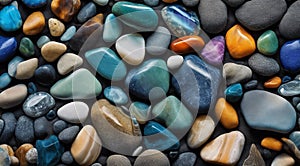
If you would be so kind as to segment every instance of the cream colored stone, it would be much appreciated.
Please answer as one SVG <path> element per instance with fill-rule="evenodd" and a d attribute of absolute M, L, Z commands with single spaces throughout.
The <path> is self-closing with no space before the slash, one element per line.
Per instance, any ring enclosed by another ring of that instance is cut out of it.
<path fill-rule="evenodd" d="M 169 159 L 161 152 L 157 150 L 151 149 L 149 149 L 140 154 L 135 161 L 134 166 L 169 166 L 170 164 Z"/>
<path fill-rule="evenodd" d="M 60 21 L 59 20 L 54 18 L 50 18 L 48 21 L 49 31 L 50 29 L 50 34 L 55 37 L 59 37 L 60 36 L 64 33 L 65 29 L 65 25 Z"/>
<path fill-rule="evenodd" d="M 27 89 L 26 85 L 22 84 L 19 84 L 7 89 L 0 93 L 0 107 L 4 109 L 6 109 L 19 105 L 24 100 L 27 95 Z"/>
<path fill-rule="evenodd" d="M 11 146 L 10 146 L 6 144 L 1 144 L 0 147 L 1 148 L 7 152 L 9 156 L 14 156 L 14 152 Z"/>
<path fill-rule="evenodd" d="M 290 156 L 284 153 L 282 154 L 281 154 L 276 157 L 274 157 L 276 158 L 272 161 L 271 166 L 294 166 L 295 162 L 295 160 Z"/>
<path fill-rule="evenodd" d="M 65 75 L 69 73 L 77 68 L 82 65 L 83 61 L 83 59 L 79 56 L 75 54 L 71 53 L 65 53 L 59 60 L 57 64 L 57 69 L 60 75 Z"/>
<path fill-rule="evenodd" d="M 58 109 L 57 114 L 59 118 L 71 123 L 83 123 L 87 118 L 89 114 L 89 109 L 88 105 L 83 102 L 78 101 L 74 101 L 67 104 Z"/>
<path fill-rule="evenodd" d="M 183 64 L 184 60 L 182 56 L 178 55 L 173 55 L 175 56 L 170 56 L 167 61 L 167 65 L 169 69 L 173 70 L 178 68 Z"/>
<path fill-rule="evenodd" d="M 53 41 L 51 41 L 47 43 L 41 48 L 41 53 L 44 59 L 48 62 L 53 62 L 59 58 L 67 49 L 66 45 L 65 44 Z"/>
<path fill-rule="evenodd" d="M 35 71 L 38 66 L 38 60 L 37 58 L 33 58 L 22 62 L 17 65 L 17 69 L 16 73 L 15 78 L 20 80 L 29 79 L 32 77 L 33 77 Z"/>
<path fill-rule="evenodd" d="M 110 156 L 109 156 L 106 162 L 107 164 L 107 166 L 131 166 L 130 160 L 126 157 L 122 155 L 112 155 Z"/>

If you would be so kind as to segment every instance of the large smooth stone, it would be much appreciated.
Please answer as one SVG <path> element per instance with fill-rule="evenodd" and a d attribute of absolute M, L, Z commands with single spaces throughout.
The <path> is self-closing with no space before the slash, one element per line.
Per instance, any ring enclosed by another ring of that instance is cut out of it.
<path fill-rule="evenodd" d="M 0 89 L 2 89 L 8 86 L 12 80 L 8 73 L 4 73 L 0 75 Z"/>
<path fill-rule="evenodd" d="M 91 50 L 90 50 L 85 53 L 85 57 L 87 61 L 99 74 L 105 78 L 113 81 L 117 81 L 121 80 L 126 76 L 127 70 L 127 69 L 125 65 L 121 60 L 115 53 L 114 51 L 109 48 L 105 47 L 100 47 L 102 48 L 98 48 Z"/>
<path fill-rule="evenodd" d="M 97 80 L 95 76 L 86 69 L 82 68 L 75 71 L 70 75 L 58 81 L 51 87 L 50 92 L 53 97 L 64 100 L 75 99 L 83 99 L 94 98 L 100 94 L 102 90 L 102 86 L 100 82 Z"/>
<path fill-rule="evenodd" d="M 181 101 L 192 111 L 207 112 L 209 109 L 211 103 L 214 103 L 217 92 L 219 85 L 221 77 L 220 71 L 216 68 L 207 64 L 197 56 L 193 55 L 189 55 L 184 58 L 185 60 L 183 65 L 179 68 L 177 72 L 173 74 L 172 83 L 175 89 L 177 94 L 181 97 Z M 186 77 L 188 75 L 191 77 Z"/>
<path fill-rule="evenodd" d="M 15 115 L 11 112 L 6 112 L 1 115 L 1 118 L 4 122 L 4 128 L 3 128 L 1 133 L 0 134 L 0 143 L 5 143 L 9 142 L 14 135 L 15 131 L 15 127 L 17 122 Z"/>
<path fill-rule="evenodd" d="M 25 35 L 36 35 L 43 31 L 44 27 L 45 29 L 46 21 L 45 23 L 45 18 L 42 12 L 38 11 L 36 12 L 34 12 L 27 17 L 23 25 L 23 31 Z"/>
<path fill-rule="evenodd" d="M 18 142 L 22 144 L 23 143 L 30 143 L 34 142 L 35 137 L 34 134 L 34 127 L 33 120 L 30 118 L 24 115 L 20 117 L 19 118 L 16 124 L 15 133 L 16 138 Z"/>
<path fill-rule="evenodd" d="M 52 11 L 59 19 L 65 21 L 63 22 L 68 22 L 72 20 L 72 19 L 77 13 L 80 8 L 81 4 L 81 1 L 79 0 L 53 0 L 51 3 L 51 9 Z"/>
<path fill-rule="evenodd" d="M 298 17 L 297 17 L 300 13 L 300 1 L 295 1 L 288 9 L 287 11 L 281 20 L 280 24 L 279 25 L 279 31 L 282 36 L 289 39 L 295 39 L 300 37 L 300 27 L 298 26 L 296 26 L 300 24 L 300 18 Z"/>
<path fill-rule="evenodd" d="M 22 0 L 22 1 L 27 7 L 32 8 L 38 8 L 43 6 L 47 4 L 47 0 Z"/>
<path fill-rule="evenodd" d="M 89 109 L 88 105 L 83 102 L 77 101 L 73 101 L 75 102 L 71 102 L 67 104 L 66 104 L 60 108 L 59 108 L 57 112 L 57 116 L 61 119 L 67 121 L 65 122 L 74 123 L 84 123 L 87 118 L 89 114 Z"/>
<path fill-rule="evenodd" d="M 216 164 L 221 165 L 235 165 L 238 161 L 243 151 L 244 146 L 245 142 L 245 138 L 243 134 L 239 131 L 231 131 L 233 132 L 223 134 L 219 136 L 213 140 L 209 143 L 201 150 L 200 155 L 203 160 L 207 162 Z"/>
<path fill-rule="evenodd" d="M 27 89 L 26 85 L 22 84 L 18 84 L 5 90 L 0 93 L 0 107 L 4 109 L 7 109 L 18 105 L 23 102 L 23 101 L 27 95 Z"/>
<path fill-rule="evenodd" d="M 272 131 L 280 133 L 287 133 L 291 131 L 294 127 L 296 123 L 296 113 L 292 105 L 285 99 L 275 94 L 266 91 L 258 90 L 253 90 L 245 93 L 241 103 L 241 107 L 242 113 L 248 125 L 252 128 L 259 130 L 263 130 Z"/>
<path fill-rule="evenodd" d="M 293 159 L 294 158 L 285 153 L 283 153 L 275 157 L 271 164 L 271 166 L 293 166 L 295 164 L 295 160 Z"/>
<path fill-rule="evenodd" d="M 252 144 L 250 150 L 249 149 L 249 154 L 247 158 L 245 160 L 243 164 L 243 166 L 264 166 L 266 165 L 264 160 L 260 152 L 257 148 L 255 144 Z"/>
<path fill-rule="evenodd" d="M 228 85 L 236 83 L 243 82 L 250 80 L 252 77 L 252 70 L 248 67 L 247 66 L 233 63 L 228 63 L 224 64 L 223 69 L 223 75 L 226 79 L 227 86 Z"/>
<path fill-rule="evenodd" d="M 62 54 L 66 52 L 67 48 L 67 46 L 65 44 L 53 41 L 51 41 L 43 45 L 43 47 L 41 49 L 41 53 L 44 59 L 48 62 L 53 62 L 59 58 Z"/>
<path fill-rule="evenodd" d="M 300 94 L 300 80 L 294 80 L 292 81 L 291 81 L 281 85 L 278 89 L 278 93 L 283 96 L 295 96 Z"/>
<path fill-rule="evenodd" d="M 257 0 L 253 0 L 245 3 L 239 8 L 236 10 L 235 15 L 239 22 L 249 29 L 255 31 L 257 31 L 265 29 L 275 24 L 276 23 L 281 19 L 285 12 L 287 8 L 287 4 L 286 4 L 285 0 L 263 0 L 265 1 Z"/>
<path fill-rule="evenodd" d="M 147 39 L 146 44 L 146 51 L 152 55 L 161 55 L 165 53 L 168 49 L 168 47 L 170 43 L 171 38 L 171 34 L 167 28 L 160 26 L 155 30 L 155 32 L 150 35 Z"/>
<path fill-rule="evenodd" d="M 19 63 L 17 66 L 15 78 L 19 80 L 22 80 L 29 79 L 34 76 L 34 73 L 36 69 L 38 66 L 38 60 L 37 58 L 34 58 L 27 60 Z"/>
<path fill-rule="evenodd" d="M 17 48 L 17 42 L 16 38 L 12 37 L 9 38 L 9 37 L 0 36 L 0 63 L 5 61 L 11 57 L 15 52 Z"/>
<path fill-rule="evenodd" d="M 46 64 L 41 66 L 36 69 L 34 74 L 36 82 L 40 84 L 45 86 L 49 86 L 54 85 L 52 84 L 56 81 L 57 75 L 56 77 L 56 72 L 55 68 L 51 65 L 50 64 Z"/>
<path fill-rule="evenodd" d="M 280 54 L 280 59 L 282 64 L 284 68 L 292 72 L 296 72 L 300 70 L 300 55 L 299 57 L 300 51 L 300 40 L 293 40 L 287 42 L 281 47 Z"/>
<path fill-rule="evenodd" d="M 152 165 L 159 166 L 170 166 L 170 162 L 166 155 L 165 154 L 158 150 L 152 149 L 148 149 L 150 150 L 146 150 L 138 156 L 134 163 L 134 166 L 154 166 Z"/>
<path fill-rule="evenodd" d="M 104 89 L 104 95 L 108 100 L 117 105 L 123 105 L 127 103 L 128 102 L 128 98 L 126 93 L 119 87 L 115 86 L 109 86 Z"/>
<path fill-rule="evenodd" d="M 96 5 L 92 2 L 87 3 L 84 7 L 83 5 L 82 9 L 79 12 L 77 16 L 77 20 L 81 23 L 83 23 L 93 16 L 96 15 Z"/>
<path fill-rule="evenodd" d="M 265 76 L 270 76 L 274 75 L 280 71 L 280 67 L 276 60 L 272 58 L 270 58 L 260 54 L 261 53 L 256 53 L 250 57 L 248 61 L 248 63 L 250 67 L 252 70 L 260 75 Z"/>
<path fill-rule="evenodd" d="M 158 17 L 156 13 L 152 8 L 145 5 L 131 2 L 124 1 L 122 2 L 118 2 L 113 5 L 112 9 L 112 13 L 117 17 L 125 24 L 135 29 L 142 31 L 152 31 L 157 27 L 158 23 Z"/>
<path fill-rule="evenodd" d="M 17 69 L 18 64 L 22 62 L 24 60 L 23 58 L 19 56 L 15 56 L 8 64 L 8 73 L 11 77 L 15 77 Z"/>
<path fill-rule="evenodd" d="M 161 10 L 161 14 L 164 21 L 173 34 L 172 35 L 179 37 L 191 35 L 198 35 L 200 32 L 200 23 L 198 18 L 195 12 L 191 11 L 188 11 L 187 9 L 180 5 L 171 5 L 165 7 Z"/>
<path fill-rule="evenodd" d="M 165 61 L 158 59 L 152 59 L 145 62 L 138 68 L 130 71 L 131 72 L 127 75 L 126 82 L 128 88 L 129 86 L 129 92 L 135 96 L 140 98 L 143 99 L 156 99 L 161 97 L 167 93 L 169 89 L 169 80 L 170 76 L 169 75 L 167 66 L 165 62 Z"/>
<path fill-rule="evenodd" d="M 122 25 L 120 21 L 115 15 L 111 13 L 106 17 L 104 26 L 103 31 L 103 40 L 106 42 L 113 42 L 117 40 L 121 35 L 122 31 Z"/>
<path fill-rule="evenodd" d="M 18 30 L 22 25 L 23 22 L 22 21 L 21 15 L 17 7 L 11 4 L 11 5 L 6 6 L 0 10 L 0 29 L 1 29 L 5 31 L 10 32 Z"/>
<path fill-rule="evenodd" d="M 134 150 L 141 144 L 142 138 L 140 135 L 139 126 L 134 125 L 131 118 L 127 115 L 119 108 L 112 105 L 105 99 L 102 99 L 96 102 L 95 102 L 91 109 L 91 117 L 93 125 L 97 131 L 99 136 L 100 137 L 104 147 L 114 152 L 118 152 L 120 154 L 131 155 Z"/>
<path fill-rule="evenodd" d="M 225 48 L 225 40 L 223 36 L 217 36 L 213 38 L 204 46 L 204 47 L 202 50 L 201 55 L 200 55 L 203 59 L 209 63 L 214 65 L 218 65 L 222 64 L 224 56 Z"/>
<path fill-rule="evenodd" d="M 275 54 L 278 48 L 279 44 L 278 39 L 274 31 L 270 30 L 268 30 L 265 32 L 258 38 L 257 43 L 257 47 L 260 53 L 267 55 L 271 55 Z"/>
<path fill-rule="evenodd" d="M 120 57 L 126 62 L 131 65 L 139 65 L 144 60 L 145 54 L 145 41 L 142 35 L 138 34 L 139 33 L 135 33 L 133 34 L 127 34 L 120 37 L 116 42 L 116 49 Z"/>
<path fill-rule="evenodd" d="M 68 74 L 69 73 L 77 68 L 83 64 L 83 59 L 79 56 L 75 54 L 71 53 L 66 53 L 58 60 L 57 65 L 57 69 L 59 74 L 64 75 Z"/>

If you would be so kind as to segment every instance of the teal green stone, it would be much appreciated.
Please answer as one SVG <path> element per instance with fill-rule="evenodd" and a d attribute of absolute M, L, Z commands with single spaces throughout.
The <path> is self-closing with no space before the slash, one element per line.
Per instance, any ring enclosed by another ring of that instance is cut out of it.
<path fill-rule="evenodd" d="M 113 14 L 111 12 L 106 18 L 103 31 L 103 40 L 106 42 L 113 42 L 119 38 L 122 32 L 122 25 L 118 18 Z"/>
<path fill-rule="evenodd" d="M 10 32 L 18 30 L 22 25 L 23 22 L 22 21 L 21 15 L 17 7 L 12 4 L 7 6 L 6 6 L 0 10 L 0 28 L 5 31 Z"/>
<path fill-rule="evenodd" d="M 126 94 L 121 88 L 114 86 L 109 86 L 104 89 L 104 96 L 110 101 L 117 105 L 123 105 L 127 103 L 128 102 L 128 98 Z"/>
<path fill-rule="evenodd" d="M 50 92 L 53 97 L 63 100 L 78 99 L 83 99 L 96 98 L 102 91 L 102 86 L 101 84 L 91 72 L 86 69 L 82 68 L 75 71 L 70 75 L 65 78 L 62 79 L 57 82 L 51 87 Z"/>
<path fill-rule="evenodd" d="M 271 55 L 275 54 L 278 49 L 278 39 L 274 31 L 270 30 L 269 30 L 265 32 L 258 38 L 257 43 L 257 47 L 260 53 L 267 55 Z"/>
<path fill-rule="evenodd" d="M 145 31 L 150 31 L 155 30 L 158 24 L 158 17 L 155 11 L 150 7 L 143 4 L 134 3 L 132 2 L 122 1 L 114 4 L 112 8 L 112 13 L 116 16 L 125 24 L 129 26 L 138 30 Z"/>
<path fill-rule="evenodd" d="M 41 48 L 42 48 L 43 45 L 49 42 L 50 42 L 50 41 L 49 37 L 44 35 L 45 36 L 42 36 L 38 39 L 37 44 L 38 47 Z"/>
<path fill-rule="evenodd" d="M 21 40 L 19 47 L 19 50 L 22 55 L 26 57 L 30 57 L 34 55 L 35 53 L 34 45 L 32 41 L 27 37 L 23 37 Z"/>
<path fill-rule="evenodd" d="M 0 89 L 2 89 L 8 86 L 12 80 L 8 73 L 4 73 L 0 75 Z"/>
<path fill-rule="evenodd" d="M 174 132 L 183 131 L 188 131 L 192 124 L 194 119 L 193 116 L 189 110 L 184 106 L 180 100 L 179 100 L 174 96 L 169 96 L 156 105 L 154 107 L 152 111 L 153 116 L 157 121 L 162 123 L 170 130 Z"/>
<path fill-rule="evenodd" d="M 74 26 L 72 26 L 68 28 L 61 37 L 60 40 L 63 41 L 68 41 L 69 40 L 75 35 L 76 31 L 76 27 Z"/>
<path fill-rule="evenodd" d="M 87 51 L 85 54 L 86 59 L 91 66 L 102 76 L 107 79 L 114 81 L 118 81 L 123 79 L 126 75 L 127 71 L 127 69 L 125 65 L 121 60 L 115 53 L 114 51 L 106 47 L 102 47 L 100 48 L 99 48 Z"/>
<path fill-rule="evenodd" d="M 144 103 L 140 102 L 134 102 L 130 105 L 129 109 L 130 113 L 132 113 L 137 120 L 141 123 L 143 123 L 149 120 L 150 116 L 150 112 L 151 112 L 150 106 Z"/>
<path fill-rule="evenodd" d="M 242 97 L 243 93 L 242 85 L 239 83 L 231 85 L 227 88 L 226 88 L 225 92 L 226 100 L 230 102 L 235 102 L 239 101 Z"/>

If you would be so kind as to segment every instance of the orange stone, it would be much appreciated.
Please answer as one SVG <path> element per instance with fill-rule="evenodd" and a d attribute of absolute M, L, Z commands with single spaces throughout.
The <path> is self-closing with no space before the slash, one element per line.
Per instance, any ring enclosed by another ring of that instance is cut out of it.
<path fill-rule="evenodd" d="M 277 88 L 281 85 L 282 81 L 280 77 L 276 76 L 277 77 L 274 77 L 265 82 L 264 85 L 265 88 Z"/>
<path fill-rule="evenodd" d="M 254 40 L 252 36 L 243 28 L 239 25 L 236 25 L 231 28 L 230 28 L 226 34 L 226 44 L 230 54 L 233 58 L 240 59 L 252 54 L 256 49 L 256 45 Z"/>
<path fill-rule="evenodd" d="M 216 115 L 220 120 L 221 124 L 227 129 L 231 129 L 236 128 L 239 124 L 238 116 L 236 111 L 224 98 L 220 98 L 217 102 L 215 107 L 215 111 Z"/>
<path fill-rule="evenodd" d="M 57 17 L 65 22 L 67 22 L 71 21 L 74 16 L 76 15 L 79 10 L 81 5 L 81 1 L 79 0 L 53 0 L 51 4 L 51 9 L 52 11 Z"/>
<path fill-rule="evenodd" d="M 22 145 L 16 150 L 15 155 L 19 160 L 20 164 L 20 166 L 25 166 L 30 165 L 27 162 L 26 158 L 26 154 L 30 149 L 34 148 L 33 145 L 27 143 Z"/>
<path fill-rule="evenodd" d="M 171 50 L 178 54 L 183 54 L 195 52 L 198 52 L 202 50 L 205 44 L 205 43 L 201 37 L 197 36 L 186 36 L 179 38 L 173 41 L 170 46 Z"/>
<path fill-rule="evenodd" d="M 268 137 L 264 138 L 261 142 L 261 146 L 268 149 L 276 151 L 281 151 L 283 146 L 282 142 L 274 138 L 270 137 Z"/>
<path fill-rule="evenodd" d="M 36 12 L 34 12 L 28 16 L 23 25 L 23 33 L 26 35 L 36 35 L 42 32 L 44 28 L 46 23 L 45 22 L 45 18 L 42 12 L 38 11 Z"/>
<path fill-rule="evenodd" d="M 168 3 L 173 3 L 179 1 L 177 0 L 163 0 L 163 2 Z"/>

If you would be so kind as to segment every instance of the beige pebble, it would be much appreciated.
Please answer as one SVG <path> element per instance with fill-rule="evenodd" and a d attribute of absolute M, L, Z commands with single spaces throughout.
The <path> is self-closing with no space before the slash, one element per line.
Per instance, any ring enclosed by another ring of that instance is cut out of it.
<path fill-rule="evenodd" d="M 10 156 L 11 164 L 13 166 L 19 166 L 20 163 L 18 158 L 14 156 Z"/>
<path fill-rule="evenodd" d="M 66 45 L 65 44 L 53 41 L 51 41 L 47 43 L 41 48 L 41 53 L 44 59 L 48 62 L 53 62 L 59 58 L 67 49 Z"/>
<path fill-rule="evenodd" d="M 16 73 L 15 78 L 20 80 L 29 79 L 34 76 L 34 73 L 35 71 L 38 66 L 38 60 L 37 58 L 33 58 L 22 62 L 17 65 L 17 69 Z"/>
<path fill-rule="evenodd" d="M 50 18 L 48 21 L 49 31 L 50 29 L 50 34 L 55 37 L 59 37 L 60 36 L 64 33 L 65 29 L 65 25 L 60 21 L 59 20 L 54 18 Z"/>
<path fill-rule="evenodd" d="M 109 156 L 106 163 L 107 163 L 107 166 L 131 166 L 130 160 L 126 157 L 122 155 L 112 155 L 110 156 Z"/>
<path fill-rule="evenodd" d="M 151 149 L 145 151 L 138 156 L 135 161 L 134 166 L 169 166 L 170 164 L 170 163 L 167 157 L 161 152 L 157 150 Z"/>
<path fill-rule="evenodd" d="M 290 156 L 284 153 L 282 154 L 281 154 L 276 157 L 274 157 L 276 158 L 272 161 L 271 166 L 294 166 L 295 162 L 295 160 Z"/>
<path fill-rule="evenodd" d="M 60 75 L 65 75 L 69 73 L 77 68 L 82 65 L 83 61 L 83 59 L 79 56 L 75 54 L 71 53 L 65 53 L 59 60 L 57 64 L 57 69 Z"/>
<path fill-rule="evenodd" d="M 24 100 L 27 95 L 27 89 L 26 85 L 22 84 L 19 84 L 7 89 L 0 93 L 0 107 L 4 109 L 6 109 L 19 105 Z"/>
<path fill-rule="evenodd" d="M 7 152 L 9 156 L 14 156 L 14 152 L 11 146 L 10 146 L 6 144 L 2 144 L 1 146 L 0 144 L 0 148 L 1 148 Z"/>
<path fill-rule="evenodd" d="M 25 166 L 29 165 L 27 161 L 25 155 L 26 157 L 26 154 L 29 150 L 33 148 L 33 145 L 26 143 L 28 144 L 24 144 L 19 147 L 15 152 L 15 156 L 19 159 L 20 165 L 21 166 Z"/>

